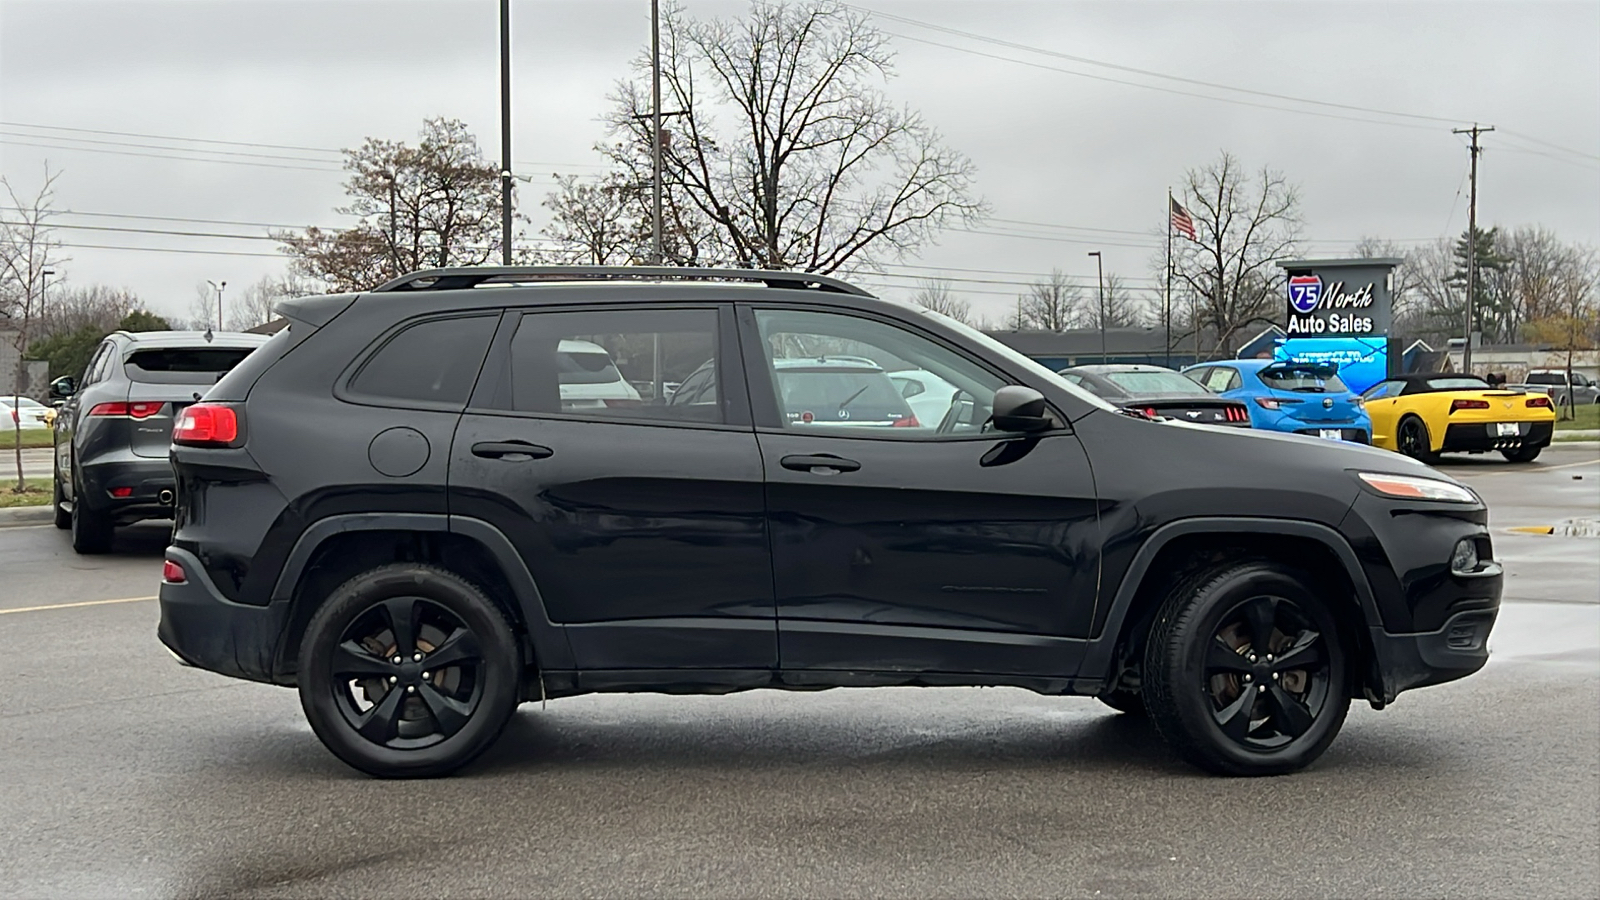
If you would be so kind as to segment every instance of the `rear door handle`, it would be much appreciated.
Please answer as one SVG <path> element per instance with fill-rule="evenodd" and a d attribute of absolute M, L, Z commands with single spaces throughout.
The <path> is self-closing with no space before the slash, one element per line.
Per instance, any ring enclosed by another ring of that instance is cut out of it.
<path fill-rule="evenodd" d="M 474 443 L 471 448 L 473 455 L 484 458 L 497 459 L 543 459 L 553 456 L 553 450 L 547 447 L 520 441 L 507 441 L 503 442 L 484 442 Z"/>
<path fill-rule="evenodd" d="M 818 454 L 814 455 L 791 455 L 782 457 L 780 463 L 784 468 L 796 471 L 811 471 L 824 470 L 818 474 L 832 474 L 838 472 L 851 472 L 859 470 L 861 466 L 859 462 L 827 454 Z"/>

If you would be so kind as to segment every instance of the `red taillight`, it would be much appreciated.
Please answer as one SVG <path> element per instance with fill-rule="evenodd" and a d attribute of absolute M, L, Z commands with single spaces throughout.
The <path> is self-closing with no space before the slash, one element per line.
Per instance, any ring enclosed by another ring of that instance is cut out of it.
<path fill-rule="evenodd" d="M 165 583 L 180 584 L 186 583 L 186 574 L 182 566 L 178 563 L 169 559 L 164 561 L 162 577 Z"/>
<path fill-rule="evenodd" d="M 1553 408 L 1550 398 L 1544 395 L 1538 395 L 1527 398 L 1525 405 L 1530 408 L 1544 408 L 1549 409 Z"/>
<path fill-rule="evenodd" d="M 1472 409 L 1486 409 L 1490 408 L 1489 402 L 1484 400 L 1464 399 L 1456 399 L 1451 402 L 1450 413 L 1452 414 L 1459 410 Z"/>
<path fill-rule="evenodd" d="M 1248 412 L 1245 408 L 1237 406 L 1228 406 L 1225 411 L 1227 421 L 1232 422 L 1239 422 L 1248 421 L 1249 416 Z"/>
<path fill-rule="evenodd" d="M 89 416 L 108 417 L 130 417 L 136 419 L 144 419 L 157 414 L 165 406 L 163 402 L 111 402 L 98 404 L 89 411 Z"/>
<path fill-rule="evenodd" d="M 203 403 L 190 406 L 182 411 L 174 427 L 172 440 L 175 444 L 196 445 L 227 445 L 236 440 L 239 433 L 237 413 L 231 407 Z"/>
<path fill-rule="evenodd" d="M 907 427 L 916 428 L 921 427 L 920 423 L 914 415 L 908 415 L 893 422 L 893 427 Z"/>
<path fill-rule="evenodd" d="M 124 486 L 122 487 L 113 487 L 109 489 L 110 495 L 115 498 L 124 499 L 132 496 L 134 489 L 130 486 Z"/>
<path fill-rule="evenodd" d="M 1143 411 L 1146 416 L 1153 419 L 1161 417 L 1157 409 L 1153 407 L 1146 407 Z"/>

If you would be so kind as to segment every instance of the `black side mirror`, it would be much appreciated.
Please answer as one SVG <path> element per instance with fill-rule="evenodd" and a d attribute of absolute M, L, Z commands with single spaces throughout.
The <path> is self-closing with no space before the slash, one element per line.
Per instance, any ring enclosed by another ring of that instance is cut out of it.
<path fill-rule="evenodd" d="M 52 381 L 48 387 L 49 397 L 53 400 L 64 400 L 72 396 L 77 391 L 77 384 L 71 376 L 62 376 Z"/>
<path fill-rule="evenodd" d="M 1041 393 L 1029 387 L 1012 385 L 1000 388 L 994 396 L 992 408 L 992 419 L 996 430 L 1010 432 L 1035 432 L 1049 429 L 1056 424 L 1049 411 L 1048 403 Z"/>

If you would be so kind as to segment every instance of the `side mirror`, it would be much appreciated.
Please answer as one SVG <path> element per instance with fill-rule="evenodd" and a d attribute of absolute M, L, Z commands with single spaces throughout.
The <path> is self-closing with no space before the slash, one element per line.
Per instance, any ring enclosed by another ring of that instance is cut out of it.
<path fill-rule="evenodd" d="M 1055 421 L 1049 412 L 1048 403 L 1042 394 L 1029 387 L 1012 385 L 1001 388 L 995 393 L 992 406 L 992 417 L 995 428 L 1000 431 L 1013 432 L 1035 432 L 1045 430 L 1053 426 Z"/>
<path fill-rule="evenodd" d="M 49 386 L 49 397 L 53 400 L 64 400 L 70 397 L 76 392 L 77 384 L 71 376 L 62 376 L 52 381 Z"/>

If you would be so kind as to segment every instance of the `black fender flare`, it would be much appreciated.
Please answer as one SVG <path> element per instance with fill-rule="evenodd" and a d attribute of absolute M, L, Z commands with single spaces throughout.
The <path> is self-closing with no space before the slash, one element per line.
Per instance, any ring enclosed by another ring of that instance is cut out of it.
<path fill-rule="evenodd" d="M 1151 565 L 1162 549 L 1174 539 L 1195 534 L 1265 534 L 1306 538 L 1317 541 L 1333 553 L 1345 570 L 1354 588 L 1357 604 L 1367 627 L 1382 627 L 1383 621 L 1370 585 L 1354 551 L 1344 537 L 1333 527 L 1310 521 L 1247 517 L 1197 517 L 1173 521 L 1156 529 L 1140 547 L 1121 580 L 1099 635 L 1090 641 L 1079 671 L 1079 679 L 1107 684 L 1115 677 L 1116 648 L 1132 603 Z"/>
<path fill-rule="evenodd" d="M 401 531 L 453 533 L 476 542 L 486 550 L 495 561 L 514 593 L 541 669 L 573 669 L 573 655 L 564 629 L 550 620 L 539 589 L 530 571 L 505 534 L 492 524 L 475 518 L 429 513 L 356 513 L 330 516 L 319 520 L 304 530 L 288 556 L 272 591 L 270 602 L 288 604 L 316 550 L 327 540 L 338 534 L 354 531 Z"/>

